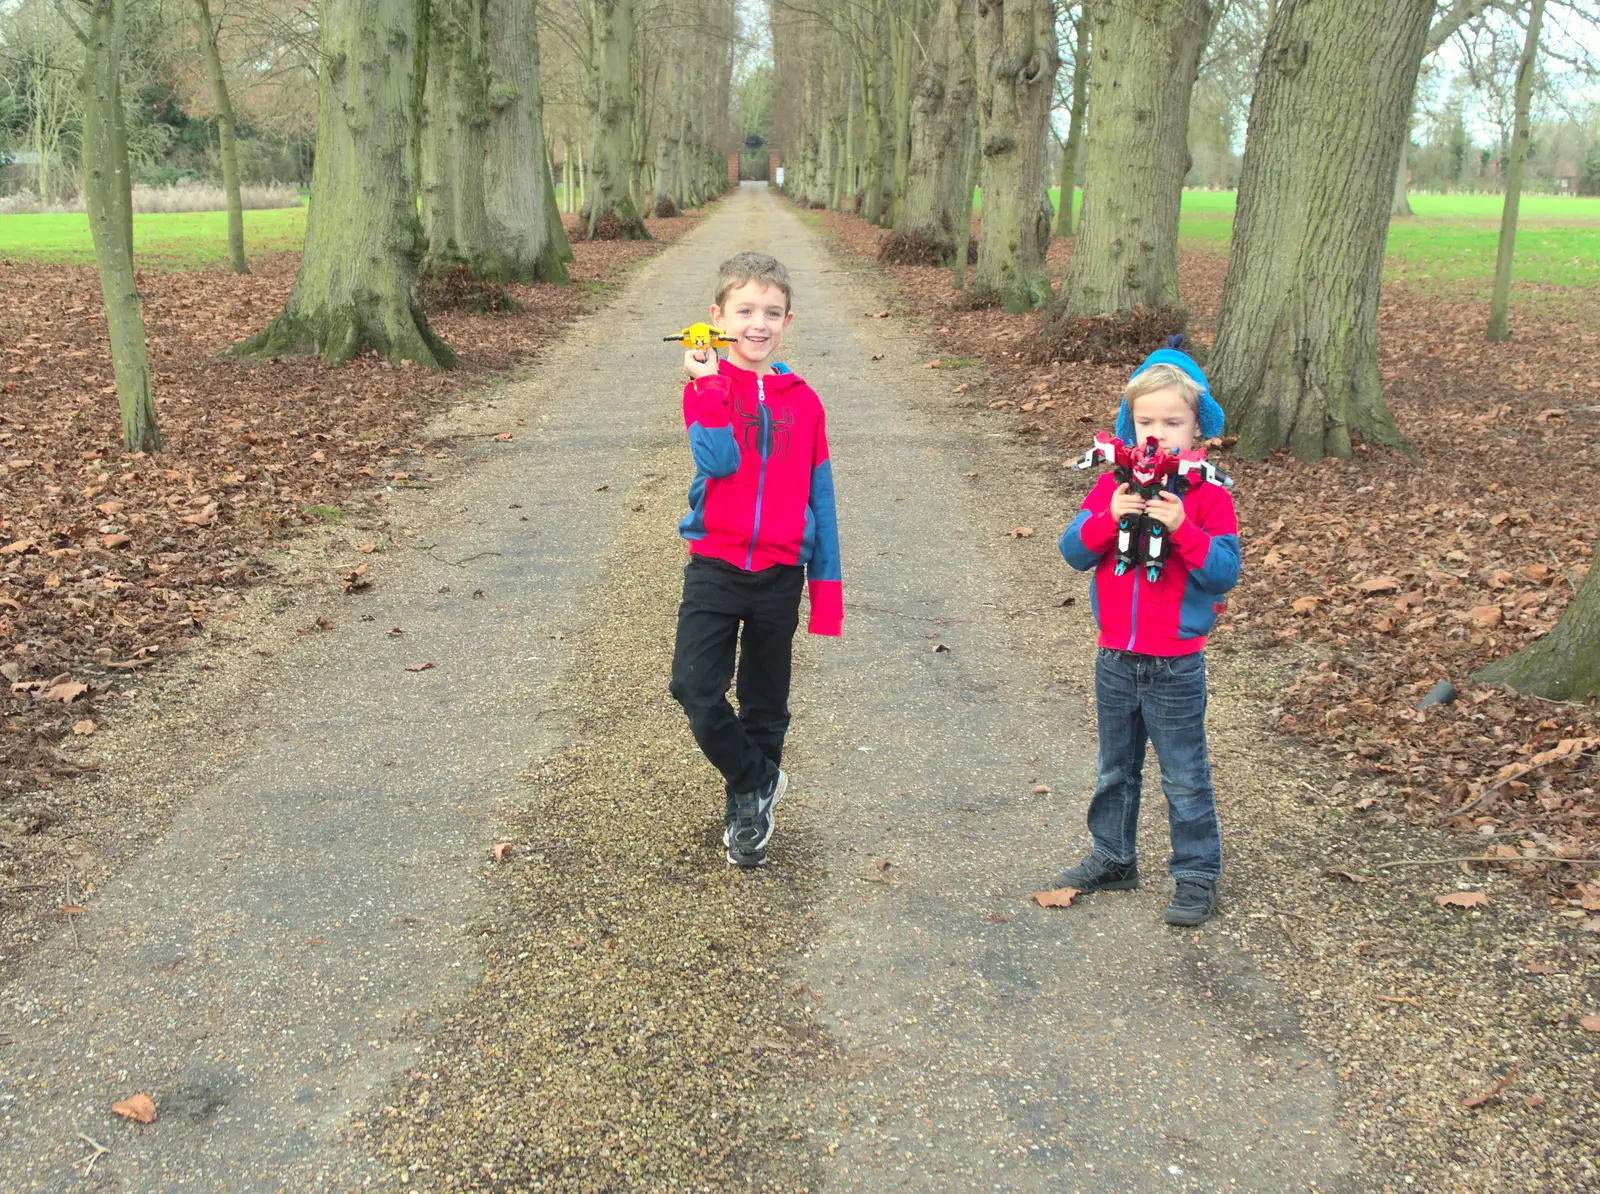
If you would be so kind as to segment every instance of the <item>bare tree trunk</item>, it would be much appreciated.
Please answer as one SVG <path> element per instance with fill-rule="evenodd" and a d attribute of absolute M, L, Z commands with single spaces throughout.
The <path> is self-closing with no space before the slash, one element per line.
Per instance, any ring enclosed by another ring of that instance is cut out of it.
<path fill-rule="evenodd" d="M 240 181 L 236 145 L 234 112 L 221 62 L 217 39 L 217 29 L 210 12 L 208 0 L 194 0 L 197 36 L 217 115 L 219 153 L 227 210 L 230 269 L 239 274 L 249 274 L 245 251 Z"/>
<path fill-rule="evenodd" d="M 370 348 L 388 359 L 441 367 L 453 366 L 456 355 L 435 335 L 415 294 L 416 274 L 424 240 L 416 206 L 417 172 L 412 138 L 427 28 L 417 0 L 326 0 L 321 9 L 318 138 L 304 250 L 296 282 L 283 311 L 264 329 L 235 348 L 239 354 L 265 357 L 316 354 L 341 363 Z"/>
<path fill-rule="evenodd" d="M 1390 211 L 1391 217 L 1397 216 L 1404 217 L 1415 215 L 1408 200 L 1408 167 L 1409 127 L 1407 135 L 1401 144 L 1398 167 L 1396 173 Z"/>
<path fill-rule="evenodd" d="M 964 234 L 957 237 L 954 258 L 952 285 L 957 292 L 965 287 L 971 241 L 970 231 L 974 196 L 981 159 L 982 132 L 980 121 L 973 120 L 965 154 L 964 184 L 957 225 Z"/>
<path fill-rule="evenodd" d="M 1266 40 L 1256 78 L 1231 252 L 1209 367 L 1214 391 L 1239 435 L 1239 451 L 1256 459 L 1284 446 L 1303 459 L 1351 455 L 1357 436 L 1388 447 L 1405 444 L 1382 399 L 1377 362 L 1377 314 L 1386 229 L 1400 144 L 1405 132 L 1434 0 L 1283 0 Z"/>
<path fill-rule="evenodd" d="M 1085 198 L 1073 254 L 1061 287 L 1060 317 L 1123 317 L 1136 307 L 1178 309 L 1177 240 L 1183 180 L 1191 165 L 1187 144 L 1191 90 L 1211 15 L 1207 0 L 1121 0 L 1092 6 L 1094 52 L 1085 157 Z"/>
<path fill-rule="evenodd" d="M 420 170 L 423 224 L 427 241 L 420 273 L 437 276 L 460 268 L 485 281 L 502 281 L 489 228 L 484 171 L 489 120 L 489 75 L 486 34 L 487 0 L 430 0 L 426 53 L 426 79 L 422 112 Z"/>
<path fill-rule="evenodd" d="M 1580 589 L 1551 631 L 1511 656 L 1493 662 L 1475 674 L 1474 679 L 1511 686 L 1521 691 L 1551 700 L 1568 701 L 1591 701 L 1600 690 L 1600 562 L 1592 563 Z"/>
<path fill-rule="evenodd" d="M 1514 127 L 1512 148 L 1507 172 L 1487 335 L 1490 342 L 1504 342 L 1511 338 L 1508 323 L 1511 279 L 1521 191 L 1529 145 L 1531 95 L 1545 0 L 1533 0 L 1529 12 L 1525 43 L 1517 68 L 1514 97 Z"/>
<path fill-rule="evenodd" d="M 629 191 L 633 112 L 632 58 L 634 34 L 633 0 L 595 0 L 598 69 L 595 120 L 585 211 L 588 239 L 593 239 L 601 220 L 616 220 L 621 239 L 650 239 Z"/>
<path fill-rule="evenodd" d="M 494 281 L 526 283 L 536 281 L 564 284 L 569 280 L 564 262 L 571 259 L 555 194 L 550 158 L 547 152 L 540 81 L 541 60 L 534 8 L 524 0 L 487 0 L 487 122 L 483 188 L 490 248 L 495 264 Z"/>
<path fill-rule="evenodd" d="M 1048 200 L 1048 119 L 1059 60 L 1051 0 L 977 0 L 978 84 L 983 123 L 981 246 L 972 291 L 980 298 L 997 297 L 1007 311 L 1018 312 L 1046 304 L 1055 298 L 1044 265 L 1054 216 Z"/>
<path fill-rule="evenodd" d="M 1069 239 L 1074 233 L 1073 204 L 1091 68 L 1090 37 L 1090 21 L 1087 6 L 1080 8 L 1075 24 L 1075 36 L 1072 98 L 1069 119 L 1069 131 L 1063 150 L 1059 192 L 1060 196 L 1056 222 L 1056 236 Z"/>
<path fill-rule="evenodd" d="M 125 20 L 125 0 L 91 0 L 83 36 L 85 53 L 80 84 L 83 106 L 82 150 L 84 166 L 84 192 L 106 316 L 125 447 L 130 452 L 160 449 L 161 441 L 154 405 L 144 326 L 132 257 L 130 172 L 125 134 L 119 135 L 121 107 L 120 68 Z"/>
<path fill-rule="evenodd" d="M 976 85 L 969 63 L 965 38 L 971 33 L 975 10 L 969 0 L 941 0 L 912 104 L 911 149 L 902 217 L 895 238 L 921 238 L 939 246 L 935 264 L 952 262 L 958 240 L 964 249 L 969 230 L 959 222 L 961 210 L 970 210 L 970 194 L 964 203 L 961 192 L 967 178 L 967 151 L 975 118 L 974 100 Z"/>

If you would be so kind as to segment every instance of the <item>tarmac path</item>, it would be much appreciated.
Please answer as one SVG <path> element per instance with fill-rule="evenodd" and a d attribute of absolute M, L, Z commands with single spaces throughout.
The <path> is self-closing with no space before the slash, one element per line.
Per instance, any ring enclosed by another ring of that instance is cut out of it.
<path fill-rule="evenodd" d="M 861 318 L 877 301 L 869 282 L 849 277 L 778 195 L 745 189 L 719 205 L 696 232 L 657 258 L 536 377 L 497 396 L 492 425 L 526 419 L 515 440 L 435 494 L 397 495 L 390 511 L 400 552 L 364 606 L 374 620 L 299 641 L 260 669 L 242 730 L 189 746 L 224 760 L 163 836 L 96 899 L 73 939 L 63 929 L 0 993 L 0 1024 L 15 1040 L 0 1052 L 0 1189 L 8 1191 L 292 1191 L 352 1188 L 363 1168 L 341 1129 L 404 1076 L 443 1013 L 472 989 L 483 967 L 474 927 L 489 911 L 484 855 L 522 774 L 557 747 L 567 642 L 592 614 L 613 535 L 680 428 L 673 361 L 659 336 L 704 310 L 717 262 L 740 247 L 770 250 L 790 266 L 800 315 L 785 354 L 829 408 L 844 550 L 846 638 L 800 646 L 790 763 L 797 787 L 778 828 L 792 823 L 822 847 L 815 931 L 784 976 L 812 992 L 844 1064 L 786 1098 L 823 1189 L 846 1191 L 1358 1190 L 1334 1113 L 1333 1076 L 1307 1052 L 1283 995 L 1227 942 L 1226 915 L 1197 933 L 1161 925 L 1164 808 L 1147 783 L 1146 890 L 1046 912 L 1026 899 L 1079 854 L 1095 755 L 1080 682 L 1090 659 L 1082 585 L 1055 556 L 1054 538 L 1072 510 L 1027 452 L 952 406 L 950 373 L 920 370 L 924 351 L 887 322 Z M 108 1103 L 138 1089 L 156 1095 L 161 1131 L 131 1132 Z M 115 1146 L 86 1176 L 84 1134 Z"/>

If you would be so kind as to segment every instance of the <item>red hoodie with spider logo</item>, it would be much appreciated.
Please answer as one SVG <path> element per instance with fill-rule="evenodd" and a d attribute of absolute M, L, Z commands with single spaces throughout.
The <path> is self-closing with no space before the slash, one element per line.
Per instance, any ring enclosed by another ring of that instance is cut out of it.
<path fill-rule="evenodd" d="M 684 387 L 683 406 L 696 473 L 689 492 L 690 509 L 679 528 L 692 554 L 714 557 L 751 572 L 780 564 L 806 566 L 811 609 L 808 630 L 817 635 L 839 635 L 842 630 L 842 583 L 835 500 L 823 406 L 813 390 L 780 363 L 762 377 L 722 360 L 718 374 L 694 380 Z"/>

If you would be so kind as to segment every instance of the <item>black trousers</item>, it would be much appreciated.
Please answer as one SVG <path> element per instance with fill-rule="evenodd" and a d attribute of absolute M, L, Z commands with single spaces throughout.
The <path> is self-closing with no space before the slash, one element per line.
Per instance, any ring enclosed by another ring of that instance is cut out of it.
<path fill-rule="evenodd" d="M 776 774 L 790 717 L 787 701 L 791 678 L 793 637 L 797 629 L 804 570 L 799 565 L 778 565 L 753 573 L 719 560 L 694 556 L 685 568 L 683 594 L 679 610 L 670 691 L 688 715 L 691 730 L 705 757 L 724 775 L 728 796 L 758 790 Z M 730 683 L 734 681 L 737 649 L 737 715 L 727 699 Z"/>

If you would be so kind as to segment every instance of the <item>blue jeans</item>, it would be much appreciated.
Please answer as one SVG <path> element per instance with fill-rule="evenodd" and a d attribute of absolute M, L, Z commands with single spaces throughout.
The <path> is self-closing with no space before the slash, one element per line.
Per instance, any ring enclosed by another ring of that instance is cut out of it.
<path fill-rule="evenodd" d="M 1172 851 L 1169 868 L 1171 876 L 1216 881 L 1221 874 L 1221 840 L 1204 734 L 1207 693 L 1204 652 L 1174 657 L 1147 656 L 1101 647 L 1097 653 L 1095 678 L 1099 744 L 1098 781 L 1087 817 L 1095 856 L 1122 865 L 1137 859 L 1137 829 L 1147 740 L 1155 746 L 1160 766 L 1162 786 L 1167 800 Z"/>

